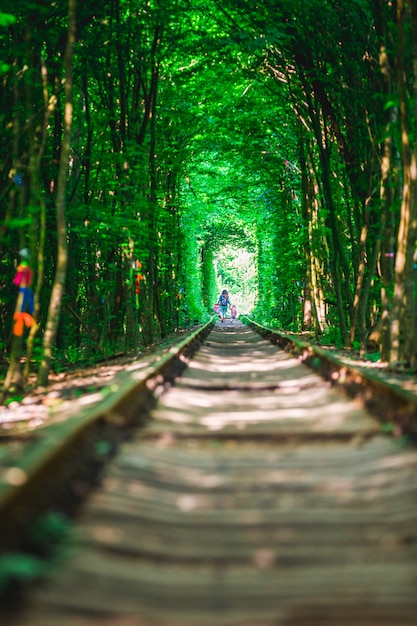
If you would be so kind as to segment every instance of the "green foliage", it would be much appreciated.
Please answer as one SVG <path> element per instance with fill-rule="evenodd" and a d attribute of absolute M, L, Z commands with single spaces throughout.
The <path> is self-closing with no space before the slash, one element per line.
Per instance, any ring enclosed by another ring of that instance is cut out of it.
<path fill-rule="evenodd" d="M 29 531 L 29 539 L 32 551 L 20 552 L 11 552 L 0 555 L 0 596 L 8 597 L 11 591 L 17 587 L 24 586 L 50 573 L 55 564 L 61 557 L 69 546 L 68 542 L 72 526 L 67 517 L 58 511 L 51 511 L 35 521 Z"/>
<path fill-rule="evenodd" d="M 30 539 L 36 551 L 40 554 L 48 555 L 53 553 L 56 548 L 68 537 L 72 526 L 66 515 L 58 511 L 51 511 L 38 519 L 33 525 L 30 530 Z"/>
<path fill-rule="evenodd" d="M 6 597 L 12 588 L 17 585 L 27 584 L 39 578 L 45 574 L 46 570 L 45 562 L 37 556 L 25 553 L 18 552 L 14 553 L 7 553 L 0 556 L 0 597 Z"/>
<path fill-rule="evenodd" d="M 112 449 L 112 448 L 111 444 L 107 441 L 104 440 L 97 442 L 95 446 L 97 456 L 100 457 L 107 457 L 110 453 Z"/>
<path fill-rule="evenodd" d="M 16 17 L 11 14 L 0 12 L 0 27 L 7 27 L 13 25 L 16 21 Z M 0 62 L 0 76 L 6 73 L 11 69 L 10 63 Z M 0 32 L 0 42 L 2 38 L 2 34 Z"/>
<path fill-rule="evenodd" d="M 184 256 L 182 266 L 182 271 L 179 275 L 178 303 L 179 323 L 180 326 L 188 326 L 196 319 L 200 321 L 206 316 L 204 308 L 204 297 L 202 291 L 202 286 L 203 282 L 202 277 L 201 249 L 194 230 L 191 223 L 189 221 L 183 232 L 183 250 Z"/>
<path fill-rule="evenodd" d="M 224 0 L 222 5 L 201 0 L 155 3 L 106 0 L 98 17 L 96 2 L 87 0 L 77 7 L 77 42 L 74 59 L 74 116 L 66 202 L 69 249 L 64 305 L 55 351 L 58 362 L 86 360 L 156 341 L 172 329 L 205 319 L 220 289 L 227 286 L 239 308 L 268 324 L 297 331 L 309 324 L 328 341 L 345 343 L 350 324 L 356 329 L 374 323 L 381 311 L 381 269 L 386 246 L 392 245 L 398 232 L 401 167 L 401 127 L 396 114 L 387 119 L 401 101 L 395 75 L 398 32 L 392 5 L 381 5 L 381 16 L 371 1 L 268 0 L 264 2 Z M 65 5 L 47 0 L 4 1 L 0 22 L 0 58 L 2 62 L 0 173 L 4 193 L 0 196 L 1 300 L 2 344 L 7 346 L 16 293 L 11 284 L 17 250 L 27 244 L 33 252 L 34 278 L 38 275 L 37 253 L 44 266 L 39 302 L 40 336 L 44 332 L 57 255 L 55 214 L 58 158 L 63 127 L 62 63 L 67 21 Z M 387 188 L 393 190 L 387 219 L 381 200 L 381 146 L 387 135 L 392 139 L 393 171 Z M 405 55 L 407 123 L 414 129 L 412 57 Z M 388 90 L 377 62 L 383 47 L 390 56 L 392 77 Z M 361 322 L 354 319 L 355 285 L 364 284 L 360 297 Z M 43 249 L 38 233 L 43 206 L 48 236 Z M 406 42 L 411 45 L 412 29 L 406 12 Z M 362 251 L 360 241 L 365 224 L 368 236 Z M 305 303 L 311 304 L 311 320 L 305 320 Z"/>
<path fill-rule="evenodd" d="M 218 289 L 217 285 L 215 268 L 214 265 L 214 259 L 213 252 L 210 246 L 205 246 L 203 249 L 203 257 L 201 266 L 202 276 L 202 301 L 205 311 L 212 312 L 212 305 L 216 302 Z"/>
<path fill-rule="evenodd" d="M 9 405 L 16 402 L 19 403 L 24 399 L 24 395 L 22 394 L 12 394 L 10 395 L 9 395 L 5 403 L 6 406 L 10 406 Z"/>
<path fill-rule="evenodd" d="M 375 362 L 373 363 L 379 362 L 381 358 L 381 354 L 379 350 L 373 353 L 365 353 L 363 356 L 364 359 L 368 361 Z"/>
<path fill-rule="evenodd" d="M 336 325 L 329 327 L 322 335 L 320 339 L 320 343 L 325 346 L 334 346 L 338 348 L 342 348 L 344 344 L 343 339 L 341 335 L 340 330 Z"/>
<path fill-rule="evenodd" d="M 16 18 L 14 15 L 0 12 L 0 27 L 7 27 L 11 25 L 16 23 Z"/>

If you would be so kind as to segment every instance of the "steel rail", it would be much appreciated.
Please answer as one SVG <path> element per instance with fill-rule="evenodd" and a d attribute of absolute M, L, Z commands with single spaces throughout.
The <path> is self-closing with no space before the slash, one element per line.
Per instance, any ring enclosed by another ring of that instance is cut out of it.
<path fill-rule="evenodd" d="M 30 525 L 52 507 L 60 508 L 67 513 L 74 508 L 97 477 L 106 460 L 113 455 L 118 444 L 146 420 L 147 415 L 158 395 L 158 388 L 163 389 L 180 373 L 213 326 L 213 316 L 210 321 L 164 351 L 157 352 L 148 366 L 136 369 L 130 365 L 130 370 L 115 378 L 109 392 L 102 400 L 78 409 L 73 415 L 57 415 L 53 422 L 37 430 L 37 437 L 26 444 L 16 459 L 13 454 L 1 457 L 0 476 L 0 552 L 34 548 L 29 533 Z"/>
<path fill-rule="evenodd" d="M 266 339 L 282 348 L 316 371 L 328 381 L 349 396 L 361 402 L 363 407 L 370 411 L 382 424 L 392 428 L 399 435 L 404 434 L 410 436 L 413 440 L 417 440 L 417 394 L 403 388 L 394 382 L 389 381 L 366 368 L 348 363 L 340 357 L 326 350 L 286 333 L 265 327 L 255 322 L 245 315 L 241 320 Z"/>

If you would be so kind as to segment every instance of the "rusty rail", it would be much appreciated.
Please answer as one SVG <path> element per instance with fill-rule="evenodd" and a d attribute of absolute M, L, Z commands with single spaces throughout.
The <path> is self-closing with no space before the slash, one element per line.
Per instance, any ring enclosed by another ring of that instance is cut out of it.
<path fill-rule="evenodd" d="M 92 482 L 96 481 L 101 469 L 108 458 L 113 455 L 119 442 L 127 438 L 131 432 L 143 423 L 158 394 L 158 387 L 163 389 L 180 373 L 213 326 L 212 320 L 166 350 L 155 354 L 151 364 L 143 368 L 131 366 L 129 371 L 114 380 L 110 392 L 102 400 L 80 409 L 73 415 L 58 415 L 49 424 L 38 431 L 37 436 L 26 444 L 17 459 L 15 454 L 2 457 L 0 469 L 0 552 L 32 547 L 27 531 L 34 519 L 38 518 L 52 505 L 68 512 L 81 500 Z"/>
<path fill-rule="evenodd" d="M 417 394 L 409 391 L 364 367 L 351 364 L 326 350 L 283 332 L 269 329 L 258 324 L 246 316 L 243 321 L 263 337 L 293 355 L 298 357 L 301 361 L 316 371 L 334 386 L 336 386 L 350 397 L 356 399 L 388 428 L 392 428 L 398 434 L 405 434 L 417 440 Z"/>

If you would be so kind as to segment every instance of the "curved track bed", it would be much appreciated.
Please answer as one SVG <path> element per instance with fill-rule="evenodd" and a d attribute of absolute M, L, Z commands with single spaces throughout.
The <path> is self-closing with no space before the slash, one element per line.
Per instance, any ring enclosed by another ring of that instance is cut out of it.
<path fill-rule="evenodd" d="M 146 425 L 124 445 L 108 467 L 102 486 L 91 495 L 77 519 L 78 548 L 50 579 L 32 589 L 25 603 L 6 618 L 9 626 L 225 626 L 417 626 L 417 451 L 382 434 L 378 422 L 359 406 L 326 383 L 319 375 L 239 322 L 216 325 L 175 384 L 161 396 Z"/>

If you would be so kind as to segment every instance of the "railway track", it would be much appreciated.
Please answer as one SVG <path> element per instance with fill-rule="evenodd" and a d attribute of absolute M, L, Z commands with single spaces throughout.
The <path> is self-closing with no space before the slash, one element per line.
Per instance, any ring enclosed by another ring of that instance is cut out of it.
<path fill-rule="evenodd" d="M 381 409 L 383 422 L 396 420 L 403 432 L 414 433 L 416 406 L 413 396 L 389 388 L 357 371 L 280 334 L 264 338 L 245 324 L 228 322 L 205 327 L 156 365 L 138 373 L 98 407 L 71 420 L 52 425 L 43 444 L 44 466 L 35 443 L 23 466 L 8 467 L 2 474 L 16 477 L 0 489 L 0 546 L 21 548 L 22 531 L 41 509 L 76 500 L 80 477 L 91 474 L 91 466 L 105 466 L 103 478 L 77 511 L 73 554 L 59 565 L 53 575 L 32 586 L 15 606 L 5 605 L 2 622 L 11 626 L 131 626 L 417 626 L 417 451 L 414 445 L 384 434 L 379 421 L 365 407 Z M 85 461 L 80 450 L 96 451 L 105 448 L 104 458 Z M 350 398 L 318 374 L 319 369 L 334 383 L 344 380 Z M 60 467 L 69 476 L 62 486 Z M 70 442 L 60 443 L 65 430 Z M 54 453 L 54 437 L 61 454 Z M 41 498 L 47 490 L 52 502 Z M 383 408 L 377 400 L 383 394 Z"/>

